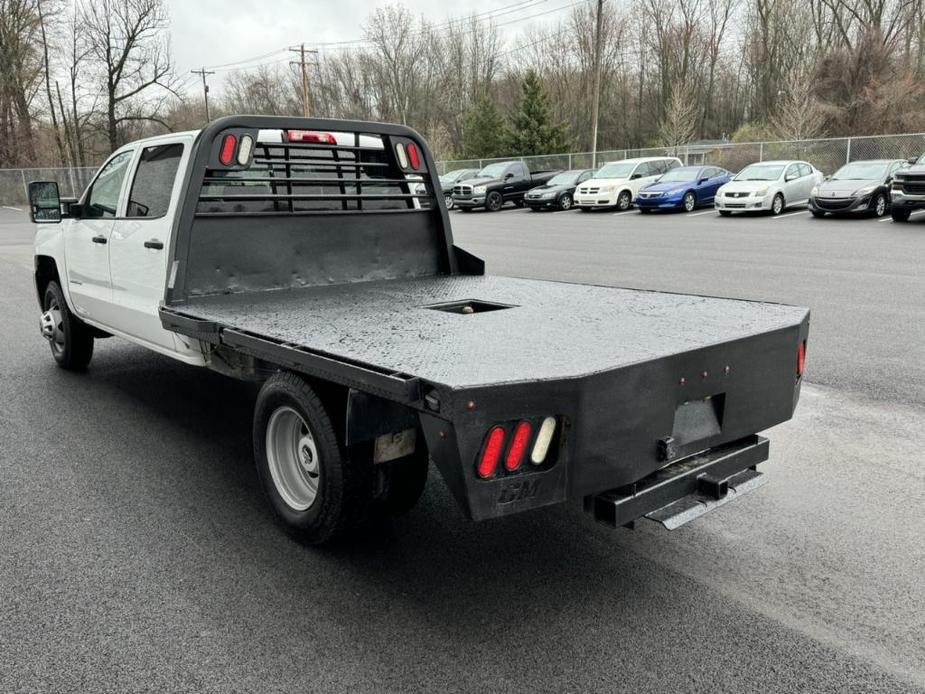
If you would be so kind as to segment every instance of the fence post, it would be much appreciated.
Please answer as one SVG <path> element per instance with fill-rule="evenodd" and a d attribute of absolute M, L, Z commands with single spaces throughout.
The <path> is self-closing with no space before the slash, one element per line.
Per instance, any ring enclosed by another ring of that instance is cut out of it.
<path fill-rule="evenodd" d="M 852 143 L 852 137 L 847 138 L 846 159 L 846 164 L 850 163 Z"/>
<path fill-rule="evenodd" d="M 759 161 L 763 161 L 763 155 L 764 143 L 760 141 L 759 146 Z"/>
<path fill-rule="evenodd" d="M 483 164 L 483 160 L 481 159 L 479 159 L 479 169 L 480 169 L 484 168 Z"/>
<path fill-rule="evenodd" d="M 28 185 L 26 180 L 25 171 L 24 169 L 20 169 L 23 185 L 25 205 L 29 205 Z"/>
<path fill-rule="evenodd" d="M 570 170 L 573 168 L 572 163 L 572 155 L 570 152 L 568 155 L 568 169 Z"/>

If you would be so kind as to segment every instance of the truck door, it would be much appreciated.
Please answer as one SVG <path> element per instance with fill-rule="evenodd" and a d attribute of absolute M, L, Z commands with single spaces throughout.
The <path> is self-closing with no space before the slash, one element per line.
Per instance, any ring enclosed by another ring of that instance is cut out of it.
<path fill-rule="evenodd" d="M 529 181 L 526 172 L 526 168 L 523 164 L 518 162 L 510 165 L 505 174 L 505 181 L 503 187 L 502 193 L 505 199 L 515 197 L 524 192 L 529 186 Z"/>
<path fill-rule="evenodd" d="M 127 170 L 133 154 L 132 150 L 125 150 L 114 155 L 100 170 L 84 197 L 80 215 L 64 230 L 65 260 L 69 296 L 77 315 L 108 324 L 108 313 L 112 297 L 109 267 L 109 242 Z"/>
<path fill-rule="evenodd" d="M 175 346 L 173 334 L 162 327 L 158 311 L 164 296 L 167 272 L 167 257 L 172 221 L 178 202 L 180 181 L 177 173 L 187 148 L 181 141 L 144 147 L 140 152 L 130 179 L 124 218 L 118 219 L 113 228 L 110 244 L 110 271 L 112 283 L 113 327 L 138 339 L 173 350 Z"/>

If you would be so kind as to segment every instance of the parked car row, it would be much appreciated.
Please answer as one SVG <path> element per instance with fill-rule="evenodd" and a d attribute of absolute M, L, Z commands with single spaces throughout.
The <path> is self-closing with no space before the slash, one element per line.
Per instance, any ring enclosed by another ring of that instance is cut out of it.
<path fill-rule="evenodd" d="M 634 205 L 644 214 L 656 211 L 691 211 L 703 206 L 713 206 L 721 216 L 747 212 L 766 212 L 777 215 L 792 207 L 806 205 L 816 218 L 832 214 L 870 214 L 880 217 L 890 212 L 896 221 L 906 221 L 913 210 L 925 208 L 925 154 L 917 160 L 885 159 L 850 162 L 828 177 L 807 161 L 789 160 L 755 162 L 734 174 L 720 167 L 708 165 L 686 166 L 676 157 L 640 157 L 605 163 L 598 170 L 584 169 L 531 172 L 522 161 L 495 162 L 480 170 L 462 169 L 449 172 L 440 178 L 447 208 L 467 211 L 480 207 L 490 211 L 499 211 L 506 202 L 533 210 L 567 210 L 575 207 L 585 212 L 600 209 L 628 210 Z"/>

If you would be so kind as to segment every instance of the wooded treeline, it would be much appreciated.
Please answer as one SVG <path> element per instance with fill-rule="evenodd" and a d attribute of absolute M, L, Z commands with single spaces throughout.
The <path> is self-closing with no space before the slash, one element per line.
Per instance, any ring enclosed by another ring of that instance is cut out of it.
<path fill-rule="evenodd" d="M 363 40 L 350 46 L 322 47 L 309 68 L 314 116 L 404 122 L 422 131 L 440 158 L 590 149 L 595 57 L 600 50 L 601 82 L 599 149 L 680 144 L 697 139 L 791 139 L 925 130 L 925 0 L 604 0 L 599 45 L 594 41 L 598 1 L 586 0 L 569 5 L 538 29 L 521 30 L 516 19 L 498 19 L 489 13 L 441 22 L 423 21 L 400 3 L 375 10 L 362 23 Z M 149 133 L 200 127 L 205 117 L 201 91 L 172 65 L 167 12 L 163 0 L 0 0 L 0 167 L 93 165 L 119 144 Z M 302 114 L 301 76 L 283 59 L 213 77 L 212 116 L 233 112 Z"/>

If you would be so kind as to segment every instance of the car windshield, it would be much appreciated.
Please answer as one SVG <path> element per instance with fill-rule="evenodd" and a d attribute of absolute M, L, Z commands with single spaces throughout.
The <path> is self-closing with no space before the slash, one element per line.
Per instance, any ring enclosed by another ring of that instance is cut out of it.
<path fill-rule="evenodd" d="M 445 184 L 452 183 L 459 179 L 463 176 L 468 176 L 472 172 L 469 170 L 454 170 L 456 171 L 451 171 L 439 177 L 440 181 Z"/>
<path fill-rule="evenodd" d="M 558 174 L 549 180 L 547 185 L 553 186 L 558 185 L 571 185 L 575 183 L 582 172 L 570 171 Z"/>
<path fill-rule="evenodd" d="M 831 180 L 867 180 L 884 178 L 886 176 L 888 165 L 881 162 L 853 162 L 842 167 L 832 175 Z"/>
<path fill-rule="evenodd" d="M 606 164 L 592 176 L 593 178 L 604 179 L 608 178 L 621 179 L 629 177 L 636 165 L 635 163 L 622 163 L 616 163 Z"/>
<path fill-rule="evenodd" d="M 923 154 L 919 159 L 917 162 L 918 165 L 925 165 L 925 154 Z"/>
<path fill-rule="evenodd" d="M 485 167 L 478 173 L 478 177 L 499 178 L 505 171 L 510 164 L 507 162 L 497 162 L 489 165 Z"/>
<path fill-rule="evenodd" d="M 737 174 L 734 180 L 741 181 L 748 181 L 753 180 L 762 181 L 768 181 L 777 180 L 780 176 L 784 169 L 784 165 L 773 165 L 755 164 L 747 167 Z"/>
<path fill-rule="evenodd" d="M 698 179 L 701 169 L 699 168 L 680 167 L 672 170 L 662 176 L 658 179 L 658 183 L 685 182 L 693 181 Z"/>

